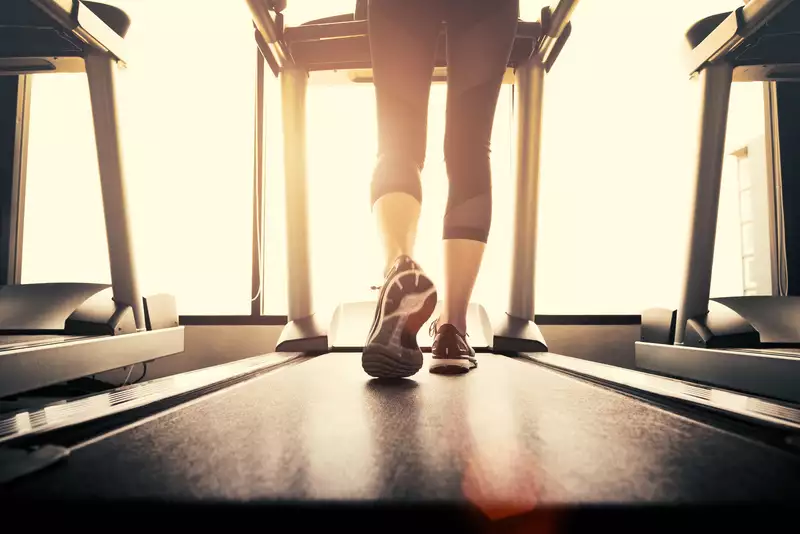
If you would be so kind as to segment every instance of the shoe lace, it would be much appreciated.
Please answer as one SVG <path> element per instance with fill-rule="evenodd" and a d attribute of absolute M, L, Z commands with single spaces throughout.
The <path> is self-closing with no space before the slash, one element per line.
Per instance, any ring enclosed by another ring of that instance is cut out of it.
<path fill-rule="evenodd" d="M 438 332 L 438 324 L 439 320 L 438 318 L 431 322 L 429 329 L 429 334 L 431 337 L 435 337 Z M 470 337 L 468 333 L 467 333 L 461 336 L 465 338 Z"/>
<path fill-rule="evenodd" d="M 437 333 L 437 326 L 439 319 L 434 319 L 431 323 L 429 327 L 429 334 L 431 337 L 435 337 Z"/>

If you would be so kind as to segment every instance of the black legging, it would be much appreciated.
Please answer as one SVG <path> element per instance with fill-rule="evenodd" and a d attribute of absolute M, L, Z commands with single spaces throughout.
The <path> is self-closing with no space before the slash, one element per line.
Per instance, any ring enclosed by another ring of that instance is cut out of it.
<path fill-rule="evenodd" d="M 490 142 L 495 112 L 502 81 L 516 33 L 519 10 L 519 0 L 369 0 L 369 30 L 377 104 L 378 126 L 378 160 L 372 182 L 372 204 L 387 193 L 405 192 L 422 201 L 420 175 L 425 161 L 428 104 L 438 38 L 444 21 L 447 33 L 448 85 L 444 152 L 449 182 L 449 193 L 443 232 L 443 239 L 465 239 L 487 242 L 492 212 L 490 154 Z"/>

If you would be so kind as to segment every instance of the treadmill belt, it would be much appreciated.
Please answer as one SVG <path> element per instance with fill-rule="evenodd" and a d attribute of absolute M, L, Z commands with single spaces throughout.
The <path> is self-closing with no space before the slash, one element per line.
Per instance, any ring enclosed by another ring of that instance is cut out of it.
<path fill-rule="evenodd" d="M 544 505 L 674 503 L 687 504 L 779 501 L 800 492 L 800 457 L 694 421 L 605 388 L 523 361 L 495 355 L 479 355 L 479 367 L 467 375 L 454 377 L 431 375 L 426 367 L 412 379 L 386 383 L 372 379 L 362 372 L 359 354 L 332 353 L 251 380 L 92 443 L 74 448 L 66 462 L 0 489 L 0 497 L 63 497 L 182 502 L 282 502 L 463 503 L 484 509 L 498 503 L 522 511 Z"/>

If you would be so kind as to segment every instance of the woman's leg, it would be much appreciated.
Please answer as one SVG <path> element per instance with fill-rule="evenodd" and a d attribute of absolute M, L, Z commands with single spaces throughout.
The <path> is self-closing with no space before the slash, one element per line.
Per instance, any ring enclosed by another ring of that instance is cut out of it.
<path fill-rule="evenodd" d="M 378 159 L 373 176 L 371 197 L 376 224 L 380 234 L 385 254 L 384 275 L 388 273 L 397 258 L 403 255 L 411 256 L 413 250 L 422 199 L 420 176 L 424 163 L 426 148 L 428 103 L 437 42 L 443 19 L 440 0 L 371 0 L 369 7 L 369 30 L 377 108 L 378 130 Z"/>
<path fill-rule="evenodd" d="M 443 232 L 445 278 L 444 291 L 444 305 L 439 324 L 452 324 L 461 335 L 466 333 L 467 308 L 479 270 L 489 233 L 492 212 L 490 143 L 497 102 L 504 74 L 516 34 L 519 13 L 518 0 L 462 0 L 450 2 L 450 11 L 447 15 L 448 63 L 448 89 L 445 155 L 450 187 Z"/>
<path fill-rule="evenodd" d="M 382 239 L 385 253 L 384 282 L 379 295 L 374 318 L 362 355 L 362 366 L 367 373 L 376 377 L 405 377 L 415 374 L 423 365 L 423 355 L 416 341 L 417 333 L 433 312 L 438 297 L 433 283 L 410 257 L 413 249 L 422 198 L 420 176 L 425 157 L 428 103 L 437 43 L 443 22 L 442 0 L 371 0 L 369 8 L 369 29 L 378 117 L 379 151 L 372 182 L 373 210 Z"/>

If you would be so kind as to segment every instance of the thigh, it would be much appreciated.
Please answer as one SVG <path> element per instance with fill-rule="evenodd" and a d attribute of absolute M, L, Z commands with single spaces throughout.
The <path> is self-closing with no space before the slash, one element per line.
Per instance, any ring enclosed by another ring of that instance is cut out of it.
<path fill-rule="evenodd" d="M 433 69 L 435 65 L 436 48 L 443 18 L 443 0 L 371 0 L 369 6 L 369 34 L 378 112 L 379 134 L 382 151 L 392 151 L 413 144 L 415 153 L 424 152 L 428 102 Z"/>
<path fill-rule="evenodd" d="M 447 15 L 448 95 L 448 137 L 463 131 L 488 143 L 494 118 L 499 92 L 516 35 L 519 7 L 519 0 L 450 0 Z"/>

